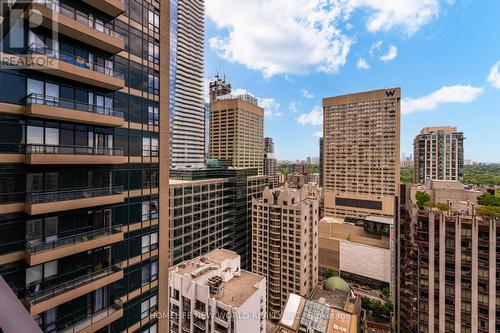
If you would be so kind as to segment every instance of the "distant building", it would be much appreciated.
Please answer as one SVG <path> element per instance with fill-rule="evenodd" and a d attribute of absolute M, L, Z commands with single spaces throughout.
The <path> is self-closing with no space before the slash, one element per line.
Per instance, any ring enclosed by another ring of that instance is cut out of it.
<path fill-rule="evenodd" d="M 293 166 L 295 174 L 296 173 L 307 174 L 308 172 L 308 168 L 304 161 L 303 162 L 294 164 Z"/>
<path fill-rule="evenodd" d="M 210 107 L 210 139 L 209 158 L 226 161 L 228 165 L 239 168 L 257 168 L 259 176 L 263 174 L 264 154 L 264 136 L 263 131 L 264 113 L 264 109 L 257 105 L 257 99 L 251 95 L 233 96 L 229 95 L 220 97 L 215 101 L 211 102 Z"/>
<path fill-rule="evenodd" d="M 395 213 L 395 199 L 399 190 L 400 174 L 400 123 L 401 93 L 400 88 L 394 88 L 351 94 L 323 99 L 324 117 L 324 138 L 323 156 L 325 208 L 325 215 L 337 217 L 356 217 L 375 216 L 392 217 Z"/>
<path fill-rule="evenodd" d="M 320 183 L 319 180 L 319 174 L 317 173 L 315 174 L 308 174 L 307 177 L 307 183 L 314 183 L 318 185 L 318 187 Z"/>
<path fill-rule="evenodd" d="M 361 308 L 361 298 L 355 295 L 353 291 L 345 281 L 337 277 L 331 277 L 322 285 L 317 287 L 313 293 L 308 297 L 303 297 L 293 293 L 290 294 L 281 317 L 276 333 L 301 333 L 305 332 L 326 333 L 353 333 L 364 332 L 365 324 L 365 317 L 364 312 Z"/>
<path fill-rule="evenodd" d="M 320 178 L 319 185 L 322 187 L 324 187 L 324 168 L 323 170 L 324 164 L 324 150 L 323 145 L 324 143 L 323 138 L 320 138 L 319 141 L 320 150 L 319 163 L 319 168 Z"/>
<path fill-rule="evenodd" d="M 480 216 L 476 209 L 476 199 L 480 192 L 463 189 L 463 185 L 455 181 L 430 181 L 425 185 L 406 187 L 405 201 L 401 203 L 403 213 L 401 225 L 405 227 L 406 232 L 401 233 L 401 241 L 410 244 L 405 252 L 414 251 L 414 255 L 400 257 L 400 293 L 397 303 L 399 332 L 500 332 L 500 325 L 498 318 L 500 307 L 498 296 L 500 251 L 499 250 L 500 219 Z M 420 191 L 424 191 L 431 195 L 431 204 L 447 203 L 449 208 L 426 208 L 421 210 L 417 208 L 415 194 Z"/>
<path fill-rule="evenodd" d="M 311 157 L 307 157 L 306 160 L 307 163 L 310 164 L 312 163 L 312 161 Z"/>
<path fill-rule="evenodd" d="M 269 318 L 276 320 L 279 318 L 289 293 L 295 293 L 305 296 L 310 294 L 317 285 L 318 277 L 318 240 L 317 236 L 319 217 L 319 194 L 314 187 L 305 185 L 300 188 L 283 187 L 275 189 L 265 189 L 262 198 L 252 200 L 252 272 L 267 276 L 268 280 L 268 295 L 267 304 Z"/>
<path fill-rule="evenodd" d="M 285 174 L 281 173 L 282 172 L 277 172 L 277 181 L 279 186 L 280 184 L 280 186 L 284 184 L 285 184 L 286 180 Z"/>
<path fill-rule="evenodd" d="M 215 76 L 215 80 L 211 81 L 209 84 L 209 90 L 210 102 L 214 102 L 215 101 L 220 97 L 225 96 L 231 94 L 232 89 L 230 83 L 226 82 L 225 78 L 221 79 L 218 73 Z"/>
<path fill-rule="evenodd" d="M 319 162 L 319 157 L 312 157 L 311 162 L 313 164 L 318 164 Z"/>
<path fill-rule="evenodd" d="M 222 249 L 218 249 L 195 259 L 183 262 L 169 269 L 169 276 L 170 332 L 177 333 L 190 333 L 201 332 L 214 333 L 218 332 L 237 333 L 265 333 L 266 297 L 266 277 L 240 269 L 240 256 L 234 252 Z"/>
<path fill-rule="evenodd" d="M 277 161 L 274 155 L 274 143 L 272 138 L 266 137 L 264 140 L 264 173 L 268 178 L 268 183 L 270 188 L 278 187 L 277 170 Z"/>
<path fill-rule="evenodd" d="M 414 139 L 414 169 L 415 167 L 414 179 L 415 183 L 424 183 L 427 179 L 438 180 L 446 180 L 463 181 L 464 151 L 464 137 L 462 132 L 458 132 L 457 127 L 442 126 L 444 127 L 430 127 L 422 129 L 421 133 Z"/>
<path fill-rule="evenodd" d="M 391 285 L 392 275 L 394 267 L 391 250 L 392 243 L 391 234 L 394 224 L 392 219 L 377 217 L 368 217 L 364 220 L 360 220 L 356 222 L 347 222 L 340 219 L 326 217 L 321 220 L 319 228 L 319 270 L 320 278 L 326 278 L 329 273 L 378 289 Z"/>

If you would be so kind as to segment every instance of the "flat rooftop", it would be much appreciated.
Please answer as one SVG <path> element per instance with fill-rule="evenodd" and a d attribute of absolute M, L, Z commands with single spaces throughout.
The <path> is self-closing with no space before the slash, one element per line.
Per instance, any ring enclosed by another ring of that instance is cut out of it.
<path fill-rule="evenodd" d="M 240 270 L 240 276 L 236 276 L 224 284 L 224 289 L 220 293 L 220 294 L 214 298 L 221 302 L 234 308 L 238 308 L 243 304 L 258 290 L 254 285 L 265 279 L 264 277 L 244 270 Z"/>
<path fill-rule="evenodd" d="M 228 180 L 225 178 L 207 178 L 209 179 L 193 180 L 173 179 L 169 179 L 169 185 L 194 185 L 199 184 L 216 183 L 225 182 Z"/>

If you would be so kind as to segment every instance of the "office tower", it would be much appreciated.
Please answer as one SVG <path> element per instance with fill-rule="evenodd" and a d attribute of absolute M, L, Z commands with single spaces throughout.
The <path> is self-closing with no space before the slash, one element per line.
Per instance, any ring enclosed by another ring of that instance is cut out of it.
<path fill-rule="evenodd" d="M 324 169 L 323 171 L 324 158 L 323 153 L 324 155 L 323 144 L 323 138 L 320 138 L 319 141 L 320 150 L 319 163 L 319 185 L 322 187 L 324 187 Z"/>
<path fill-rule="evenodd" d="M 311 165 L 312 161 L 311 157 L 307 157 L 306 160 L 309 165 L 310 163 Z"/>
<path fill-rule="evenodd" d="M 270 188 L 278 187 L 277 176 L 277 161 L 274 157 L 274 146 L 273 139 L 267 136 L 264 140 L 264 175 L 268 177 L 268 183 Z"/>
<path fill-rule="evenodd" d="M 0 274 L 44 332 L 121 332 L 125 331 L 164 332 L 168 329 L 167 319 L 157 319 L 149 315 L 157 311 L 168 312 L 168 179 L 169 1 L 126 1 L 102 1 L 80 1 L 17 1 L 13 8 L 27 14 L 38 13 L 41 25 L 35 26 L 22 23 L 16 26 L 27 39 L 2 40 L 2 59 L 19 64 L 19 59 L 33 59 L 37 65 L 0 70 L 0 220 Z M 13 294 L 0 296 L 1 303 Z"/>
<path fill-rule="evenodd" d="M 296 293 L 302 296 L 307 296 L 314 290 L 318 281 L 318 246 L 319 194 L 306 184 L 300 188 L 293 188 L 283 187 L 275 189 L 265 189 L 261 199 L 252 199 L 252 272 L 267 276 L 268 287 L 267 310 L 271 319 L 278 320 L 285 304 L 289 293 Z"/>
<path fill-rule="evenodd" d="M 170 246 L 170 264 L 174 265 L 207 253 L 218 248 L 226 248 L 237 252 L 241 257 L 241 266 L 246 269 L 250 269 L 251 263 L 251 205 L 253 197 L 260 198 L 264 189 L 267 185 L 267 177 L 257 175 L 257 169 L 208 168 L 197 170 L 171 170 L 170 203 L 170 233 L 171 237 Z"/>
<path fill-rule="evenodd" d="M 411 260 L 411 262 L 400 261 L 402 277 L 409 274 L 407 270 L 411 271 L 416 278 L 415 284 L 401 283 L 400 307 L 403 311 L 398 319 L 402 332 L 439 332 L 498 332 L 500 328 L 498 317 L 500 306 L 498 302 L 498 264 L 499 260 L 498 241 L 500 219 L 480 215 L 476 208 L 476 199 L 482 192 L 465 189 L 459 181 L 430 181 L 425 185 L 417 185 L 409 188 L 404 207 L 407 213 L 404 217 L 411 228 L 411 245 L 415 248 L 416 254 L 409 258 L 403 257 L 399 260 Z M 416 198 L 417 192 L 426 192 L 431 198 L 428 207 L 436 206 L 440 208 L 418 208 Z M 403 314 L 407 307 L 414 309 L 416 313 L 410 322 Z"/>
<path fill-rule="evenodd" d="M 305 297 L 292 293 L 290 294 L 278 325 L 277 333 L 326 332 L 336 333 L 345 332 L 365 332 L 365 319 L 364 312 L 361 308 L 361 297 L 355 295 L 349 284 L 340 278 L 336 277 L 331 277 L 315 289 L 312 294 Z"/>
<path fill-rule="evenodd" d="M 263 121 L 264 123 L 264 109 L 258 106 L 256 98 L 249 95 L 234 96 L 228 95 L 219 98 L 211 103 L 210 108 L 210 142 L 209 157 L 212 159 L 217 159 L 231 166 L 239 168 L 257 168 L 259 176 L 263 174 L 264 150 Z"/>
<path fill-rule="evenodd" d="M 210 82 L 209 86 L 209 90 L 210 102 L 214 102 L 215 101 L 220 97 L 225 96 L 231 94 L 232 89 L 230 83 L 225 81 L 225 78 L 221 79 L 218 73 L 215 76 L 215 80 Z"/>
<path fill-rule="evenodd" d="M 424 128 L 416 137 L 414 141 L 414 179 L 415 183 L 425 183 L 426 179 L 439 180 L 448 180 L 463 181 L 464 151 L 464 137 L 462 132 L 458 132 L 457 127 L 442 126 L 444 127 L 432 127 Z"/>
<path fill-rule="evenodd" d="M 324 116 L 323 155 L 325 210 L 325 216 L 346 217 L 384 216 L 389 218 L 395 214 L 395 198 L 399 189 L 400 152 L 400 88 L 394 88 L 346 95 L 323 99 Z"/>
<path fill-rule="evenodd" d="M 240 268 L 240 257 L 235 252 L 219 249 L 189 261 L 182 262 L 169 270 L 168 282 L 170 290 L 170 332 L 174 333 L 189 332 L 202 332 L 215 333 L 219 332 L 236 333 L 262 333 L 266 331 L 266 323 L 265 319 L 266 309 L 266 278 Z"/>
<path fill-rule="evenodd" d="M 171 26 L 175 27 L 171 32 L 171 68 L 170 72 L 171 86 L 170 135 L 171 155 L 170 162 L 171 168 L 196 168 L 203 167 L 205 159 L 205 113 L 204 88 L 204 18 L 204 0 L 171 0 Z"/>
<path fill-rule="evenodd" d="M 319 230 L 319 272 L 320 278 L 325 278 L 331 274 L 380 290 L 391 285 L 393 266 L 391 259 L 391 233 L 395 224 L 392 219 L 377 217 L 369 217 L 356 223 L 340 221 L 334 218 L 326 217 L 320 221 Z"/>

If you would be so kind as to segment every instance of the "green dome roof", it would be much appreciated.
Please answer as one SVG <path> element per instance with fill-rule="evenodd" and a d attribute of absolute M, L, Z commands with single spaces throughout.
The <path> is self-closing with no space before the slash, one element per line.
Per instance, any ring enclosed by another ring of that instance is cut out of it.
<path fill-rule="evenodd" d="M 351 289 L 349 285 L 346 281 L 339 277 L 329 277 L 325 282 L 323 286 L 323 289 L 330 291 L 334 291 L 338 289 L 342 290 L 350 293 Z"/>

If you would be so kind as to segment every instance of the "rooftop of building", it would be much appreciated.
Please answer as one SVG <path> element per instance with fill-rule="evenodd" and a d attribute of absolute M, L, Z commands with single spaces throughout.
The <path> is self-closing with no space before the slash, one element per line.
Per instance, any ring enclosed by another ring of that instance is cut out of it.
<path fill-rule="evenodd" d="M 219 183 L 226 182 L 228 178 L 210 178 L 197 180 L 193 180 L 179 179 L 178 179 L 173 178 L 169 179 L 169 184 L 170 186 L 175 185 L 191 185 L 202 184 Z"/>
<path fill-rule="evenodd" d="M 174 272 L 181 276 L 186 274 L 190 275 L 193 281 L 208 286 L 208 277 L 219 276 L 213 272 L 222 268 L 222 263 L 227 260 L 239 260 L 240 256 L 236 253 L 232 251 L 224 249 L 217 249 L 204 256 L 201 256 L 189 261 L 184 262 L 170 268 L 170 272 Z M 234 308 L 241 306 L 254 294 L 257 289 L 255 285 L 265 279 L 265 277 L 243 270 L 237 272 L 233 272 L 234 274 L 229 280 L 225 282 L 221 293 L 210 295 L 217 300 Z M 231 268 L 227 266 L 226 270 Z"/>
<path fill-rule="evenodd" d="M 436 126 L 434 127 L 426 127 L 421 130 L 420 134 L 433 134 L 438 132 L 442 132 L 450 134 L 453 133 L 457 133 L 458 131 L 457 127 L 449 126 Z"/>
<path fill-rule="evenodd" d="M 366 232 L 363 226 L 355 225 L 351 223 L 344 223 L 343 219 L 327 218 L 323 218 L 320 222 L 319 226 L 320 248 L 322 244 L 320 239 L 341 239 L 356 243 L 377 247 L 385 249 L 390 249 L 390 238 Z"/>

